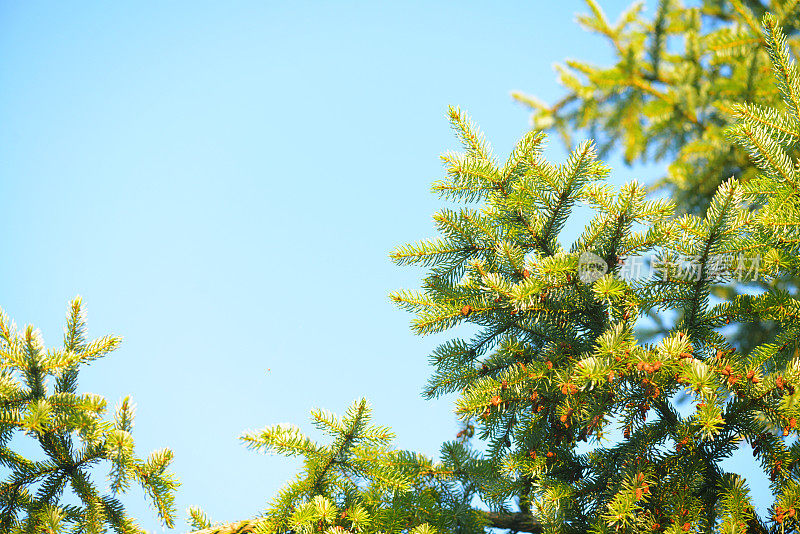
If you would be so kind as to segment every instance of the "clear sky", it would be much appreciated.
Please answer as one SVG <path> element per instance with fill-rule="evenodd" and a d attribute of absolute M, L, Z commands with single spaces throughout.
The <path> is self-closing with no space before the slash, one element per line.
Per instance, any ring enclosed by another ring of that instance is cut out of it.
<path fill-rule="evenodd" d="M 0 236 L 0 305 L 19 323 L 41 326 L 47 344 L 59 344 L 68 301 L 79 293 L 88 305 L 90 334 L 118 333 L 126 338 L 121 349 L 84 371 L 81 388 L 116 400 L 130 393 L 138 406 L 135 435 L 141 456 L 166 445 L 175 451 L 174 469 L 183 483 L 178 495 L 178 531 L 186 531 L 185 508 L 200 504 L 214 520 L 227 521 L 255 516 L 298 465 L 248 451 L 236 439 L 242 430 L 291 421 L 308 429 L 307 411 L 316 405 L 338 412 L 362 394 L 373 402 L 376 422 L 393 426 L 399 446 L 435 455 L 440 444 L 458 432 L 449 397 L 432 403 L 419 397 L 430 371 L 426 355 L 442 338 L 414 338 L 408 327 L 410 317 L 389 304 L 389 290 L 417 287 L 421 272 L 392 266 L 387 253 L 402 242 L 433 236 L 431 215 L 441 203 L 429 192 L 430 183 L 442 175 L 439 153 L 457 147 L 445 117 L 448 103 L 467 109 L 502 156 L 528 127 L 528 113 L 510 99 L 509 90 L 520 89 L 552 101 L 561 94 L 551 64 L 572 56 L 604 64 L 612 56 L 602 40 L 584 33 L 574 22 L 574 12 L 585 9 L 579 0 L 520 2 L 52 2 L 3 2 L 0 6 Z M 125 501 L 146 529 L 162 531 L 141 494 L 135 492 Z M 653 178 L 658 170 L 628 169 L 612 158 L 614 182 Z M 628 1 L 602 0 L 613 19 Z M 564 152 L 554 138 L 547 155 L 559 161 Z"/>

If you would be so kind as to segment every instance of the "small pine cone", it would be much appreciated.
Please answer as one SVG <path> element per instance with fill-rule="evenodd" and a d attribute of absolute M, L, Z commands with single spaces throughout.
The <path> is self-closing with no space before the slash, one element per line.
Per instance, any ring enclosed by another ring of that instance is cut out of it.
<path fill-rule="evenodd" d="M 473 309 L 470 305 L 466 305 L 461 308 L 460 312 L 462 316 L 466 317 L 470 315 L 472 313 Z"/>
<path fill-rule="evenodd" d="M 498 395 L 494 395 L 491 399 L 491 401 L 490 401 L 493 406 L 497 406 L 501 404 L 502 402 L 502 398 Z"/>

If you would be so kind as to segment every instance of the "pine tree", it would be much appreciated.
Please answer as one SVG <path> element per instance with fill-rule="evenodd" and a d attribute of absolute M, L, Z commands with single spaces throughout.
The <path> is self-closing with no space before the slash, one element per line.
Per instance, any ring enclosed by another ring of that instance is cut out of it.
<path fill-rule="evenodd" d="M 21 333 L 0 309 L 0 463 L 7 471 L 0 483 L 0 533 L 85 533 L 106 532 L 108 527 L 121 534 L 142 532 L 126 513 L 118 497 L 135 482 L 149 495 L 158 515 L 168 527 L 174 524 L 174 493 L 178 483 L 168 469 L 173 453 L 168 449 L 157 450 L 144 461 L 135 455 L 132 434 L 135 407 L 127 397 L 120 402 L 112 419 L 105 417 L 108 402 L 99 395 L 77 392 L 79 369 L 119 347 L 122 338 L 110 335 L 91 341 L 86 340 L 85 312 L 81 299 L 77 298 L 70 304 L 62 349 L 46 349 L 39 332 L 29 325 Z M 108 466 L 109 494 L 101 490 L 93 475 L 98 466 Z M 18 452 L 23 443 L 34 443 L 43 459 L 32 459 Z"/>
<path fill-rule="evenodd" d="M 733 118 L 733 107 L 738 103 L 755 100 L 763 105 L 774 106 L 781 104 L 773 79 L 759 20 L 769 8 L 788 36 L 787 45 L 796 50 L 798 46 L 798 5 L 794 0 L 778 0 L 764 4 L 758 0 L 701 0 L 696 7 L 687 7 L 677 0 L 659 0 L 651 19 L 644 16 L 644 2 L 635 2 L 612 24 L 597 0 L 586 0 L 590 13 L 578 16 L 578 22 L 588 31 L 607 41 L 617 61 L 612 67 L 600 67 L 578 60 L 571 60 L 557 67 L 559 81 L 568 92 L 554 104 L 549 105 L 519 91 L 512 93 L 516 99 L 533 110 L 531 121 L 536 129 L 555 129 L 569 147 L 576 132 L 585 132 L 598 143 L 601 155 L 613 149 L 620 149 L 626 162 L 647 161 L 667 163 L 666 175 L 654 187 L 669 194 L 680 212 L 702 214 L 717 188 L 725 178 L 734 175 L 745 181 L 757 172 L 747 155 L 723 134 Z"/>
<path fill-rule="evenodd" d="M 413 326 L 419 334 L 441 332 L 467 321 L 480 330 L 473 338 L 446 342 L 432 356 L 436 371 L 427 394 L 460 393 L 456 410 L 467 421 L 476 423 L 488 445 L 486 459 L 495 465 L 479 488 L 481 499 L 497 511 L 531 511 L 549 532 L 767 531 L 765 520 L 783 531 L 795 528 L 800 495 L 798 484 L 797 403 L 800 357 L 795 295 L 772 288 L 758 295 L 739 295 L 727 302 L 713 303 L 711 290 L 735 277 L 746 281 L 761 276 L 796 275 L 797 227 L 800 222 L 796 161 L 791 158 L 800 130 L 800 82 L 777 17 L 765 16 L 764 38 L 784 110 L 753 104 L 731 106 L 739 124 L 726 132 L 753 160 L 760 172 L 743 184 L 732 178 L 720 184 L 703 215 L 672 216 L 670 203 L 645 200 L 645 190 L 633 182 L 615 194 L 599 182 L 607 172 L 597 161 L 591 145 L 580 143 L 563 166 L 548 164 L 540 156 L 541 135 L 533 132 L 521 141 L 504 164 L 498 164 L 475 127 L 456 109 L 450 114 L 466 152 L 445 156 L 449 178 L 433 186 L 443 197 L 473 205 L 436 214 L 442 238 L 398 248 L 393 257 L 400 263 L 429 266 L 422 292 L 397 292 L 393 299 L 417 315 Z M 769 478 L 775 500 L 770 518 L 758 518 L 744 478 L 722 470 L 721 461 L 747 442 Z M 742 355 L 723 335 L 731 321 L 771 320 L 779 325 L 776 339 Z M 581 200 L 595 206 L 597 214 L 571 248 L 563 250 L 557 237 L 573 205 Z M 658 343 L 641 343 L 634 328 L 639 317 L 653 311 L 678 319 Z M 665 269 L 647 280 L 622 280 L 620 258 L 648 253 Z M 580 267 L 586 257 L 599 259 L 600 272 L 580 280 Z M 692 271 L 685 273 L 679 258 L 693 258 Z M 589 439 L 595 446 L 580 454 L 579 442 Z M 678 410 L 680 397 L 689 397 L 691 409 Z M 608 432 L 621 425 L 622 440 Z"/>
<path fill-rule="evenodd" d="M 277 425 L 258 431 L 245 432 L 241 438 L 247 446 L 255 450 L 302 457 L 304 461 L 303 472 L 279 492 L 264 514 L 254 520 L 223 526 L 225 532 L 244 529 L 259 534 L 278 532 L 325 532 L 332 534 L 348 531 L 370 533 L 407 531 L 416 534 L 429 534 L 433 532 L 480 532 L 485 523 L 484 515 L 470 507 L 474 493 L 463 470 L 470 467 L 477 458 L 459 442 L 447 443 L 442 448 L 443 461 L 435 463 L 419 454 L 391 449 L 391 442 L 394 436 L 388 428 L 370 425 L 371 411 L 364 398 L 354 402 L 342 418 L 323 410 L 314 410 L 311 414 L 314 425 L 333 439 L 329 445 L 318 445 L 293 425 Z M 192 527 L 212 532 L 219 531 L 198 507 L 189 510 Z"/>
<path fill-rule="evenodd" d="M 643 16 L 643 3 L 635 3 L 612 24 L 596 0 L 587 0 L 590 13 L 578 17 L 579 24 L 608 42 L 617 62 L 606 69 L 575 59 L 558 68 L 559 79 L 568 92 L 552 106 L 517 91 L 514 98 L 533 109 L 533 127 L 556 130 L 569 147 L 575 134 L 584 132 L 598 142 L 601 155 L 619 148 L 627 162 L 665 162 L 666 174 L 650 188 L 673 199 L 678 213 L 703 214 L 720 183 L 732 175 L 744 183 L 759 172 L 743 149 L 724 134 L 736 119 L 734 109 L 740 102 L 757 101 L 763 106 L 780 107 L 782 101 L 772 78 L 770 63 L 759 21 L 768 9 L 775 13 L 777 24 L 785 29 L 788 47 L 798 50 L 798 4 L 793 0 L 777 0 L 767 3 L 756 0 L 703 0 L 688 8 L 676 0 L 659 0 L 651 18 Z M 775 337 L 775 325 L 768 321 L 742 324 L 734 341 L 747 351 Z M 760 281 L 715 288 L 715 297 L 729 299 L 740 293 L 765 290 L 764 283 Z M 798 286 L 798 280 L 785 277 L 771 282 L 789 291 Z M 663 335 L 667 329 L 655 313 L 653 335 Z"/>
<path fill-rule="evenodd" d="M 520 532 L 784 532 L 797 530 L 800 505 L 800 443 L 797 439 L 800 410 L 800 304 L 796 290 L 800 236 L 800 163 L 795 159 L 800 138 L 800 79 L 792 55 L 798 2 L 776 2 L 773 16 L 755 1 L 705 1 L 699 9 L 683 9 L 675 2 L 661 1 L 653 23 L 643 24 L 635 7 L 612 27 L 595 3 L 584 23 L 610 39 L 620 53 L 620 64 L 607 71 L 570 63 L 587 81 L 563 74 L 573 93 L 553 109 L 535 102 L 537 127 L 594 127 L 602 150 L 623 141 L 629 158 L 676 156 L 665 181 L 678 202 L 647 198 L 647 188 L 633 181 L 617 190 L 603 182 L 610 170 L 600 162 L 593 142 L 578 143 L 563 164 L 552 164 L 541 156 L 545 135 L 535 130 L 522 138 L 506 160 L 500 163 L 479 131 L 458 108 L 449 116 L 464 152 L 444 154 L 447 176 L 432 189 L 452 205 L 433 216 L 441 237 L 397 247 L 391 256 L 398 264 L 422 266 L 427 272 L 420 291 L 398 290 L 391 299 L 416 315 L 411 328 L 420 335 L 440 334 L 464 325 L 467 335 L 447 340 L 430 355 L 434 371 L 425 393 L 429 398 L 451 393 L 464 427 L 457 440 L 444 446 L 440 463 L 389 448 L 388 431 L 357 425 L 361 402 L 342 420 L 317 412 L 313 419 L 333 437 L 332 445 L 317 445 L 293 428 L 275 427 L 245 436 L 253 446 L 305 457 L 303 473 L 281 493 L 262 517 L 211 531 L 438 531 L 473 532 L 489 526 Z M 725 472 L 722 461 L 749 444 L 756 464 L 769 478 L 773 502 L 767 517 L 757 514 L 748 484 L 740 472 Z M 573 245 L 564 247 L 561 232 L 578 202 L 592 205 L 595 214 Z M 736 325 L 774 323 L 770 338 L 745 345 Z M 632 257 L 648 256 L 659 268 L 647 276 L 623 276 Z M 662 336 L 654 337 L 643 329 L 654 316 L 662 320 Z M 669 36 L 684 36 L 684 54 L 670 50 Z M 196 528 L 211 526 L 202 513 L 194 510 Z M 365 510 L 363 522 L 345 519 L 354 510 Z M 427 492 L 431 500 L 413 501 Z"/>

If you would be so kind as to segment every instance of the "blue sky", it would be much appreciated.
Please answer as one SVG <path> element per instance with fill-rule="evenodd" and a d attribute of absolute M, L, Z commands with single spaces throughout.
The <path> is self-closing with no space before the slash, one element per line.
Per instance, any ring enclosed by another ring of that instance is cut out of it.
<path fill-rule="evenodd" d="M 408 327 L 410 316 L 393 308 L 386 295 L 391 289 L 417 287 L 421 272 L 392 266 L 387 253 L 398 244 L 434 235 L 430 215 L 441 205 L 428 188 L 442 173 L 439 153 L 457 147 L 445 117 L 448 103 L 467 109 L 502 156 L 528 127 L 528 113 L 510 99 L 509 90 L 520 89 L 550 101 L 561 95 L 551 64 L 572 56 L 604 64 L 611 56 L 604 42 L 583 32 L 573 21 L 581 1 L 495 3 L 274 2 L 2 3 L 0 10 L 0 198 L 4 259 L 0 264 L 0 304 L 18 323 L 39 325 L 48 344 L 59 344 L 68 301 L 79 293 L 88 305 L 90 334 L 118 333 L 126 338 L 120 351 L 84 370 L 81 389 L 105 395 L 112 402 L 130 393 L 139 407 L 135 435 L 140 455 L 167 445 L 177 454 L 173 469 L 184 483 L 178 495 L 178 531 L 186 530 L 184 508 L 200 504 L 215 520 L 228 521 L 254 516 L 296 469 L 296 463 L 247 451 L 236 439 L 243 430 L 280 422 L 307 424 L 307 410 L 317 405 L 338 412 L 362 394 L 372 401 L 377 422 L 393 426 L 399 446 L 432 455 L 458 431 L 449 400 L 424 401 L 419 394 L 429 375 L 427 354 L 442 338 L 414 338 Z M 146 529 L 162 531 L 141 494 L 134 492 L 125 501 Z M 657 169 L 628 169 L 612 158 L 614 183 L 654 177 Z M 628 2 L 603 0 L 613 19 Z M 547 152 L 553 160 L 564 158 L 556 139 Z"/>

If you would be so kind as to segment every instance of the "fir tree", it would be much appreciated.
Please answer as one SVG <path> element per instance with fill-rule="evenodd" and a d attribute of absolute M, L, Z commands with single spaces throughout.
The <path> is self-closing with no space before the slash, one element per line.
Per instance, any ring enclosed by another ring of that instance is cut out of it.
<path fill-rule="evenodd" d="M 456 393 L 456 412 L 463 420 L 467 439 L 472 433 L 485 444 L 483 454 L 461 442 L 461 492 L 470 488 L 491 511 L 477 513 L 484 525 L 528 532 L 756 532 L 796 530 L 800 497 L 797 434 L 800 358 L 796 296 L 776 288 L 719 302 L 711 298 L 713 289 L 731 281 L 796 275 L 797 227 L 800 217 L 797 165 L 791 155 L 800 133 L 800 81 L 776 17 L 766 16 L 763 38 L 777 83 L 782 109 L 744 103 L 731 108 L 739 123 L 725 133 L 752 158 L 760 172 L 743 184 L 732 178 L 720 184 L 703 215 L 674 215 L 672 202 L 647 199 L 645 187 L 633 182 L 616 191 L 602 182 L 610 170 L 599 162 L 592 143 L 580 143 L 563 165 L 550 164 L 540 154 L 544 136 L 534 131 L 523 137 L 504 164 L 497 161 L 483 137 L 459 109 L 451 109 L 451 120 L 465 152 L 444 155 L 448 176 L 433 187 L 446 200 L 463 204 L 460 209 L 444 209 L 434 216 L 442 237 L 399 247 L 391 256 L 401 265 L 420 265 L 429 270 L 420 291 L 393 292 L 392 300 L 417 315 L 412 327 L 419 334 L 441 333 L 468 322 L 479 333 L 443 343 L 431 356 L 435 371 L 425 392 L 429 396 Z M 289 514 L 311 518 L 304 528 L 360 528 L 325 515 L 328 506 L 352 506 L 347 493 L 325 483 L 313 490 L 318 471 L 341 446 L 318 447 L 293 430 L 277 428 L 248 437 L 260 446 L 299 451 L 308 458 L 304 472 L 260 521 L 279 532 L 303 530 L 301 522 L 286 523 Z M 774 499 L 769 517 L 758 517 L 746 480 L 740 474 L 723 470 L 721 462 L 749 442 L 756 462 L 770 478 Z M 775 340 L 743 353 L 725 335 L 731 324 L 755 320 L 773 320 L 779 325 Z M 596 214 L 570 248 L 562 247 L 560 233 L 577 202 L 591 203 Z M 664 268 L 651 277 L 628 280 L 621 276 L 626 256 L 649 253 Z M 658 342 L 639 339 L 636 327 L 641 318 L 655 312 L 678 318 Z M 437 496 L 409 524 L 378 527 L 385 531 L 453 527 L 423 522 L 444 500 Z M 378 507 L 402 517 L 404 506 L 395 507 L 398 485 L 392 495 L 380 495 Z M 334 445 L 343 443 L 340 433 L 356 437 L 352 419 L 333 427 Z M 352 496 L 371 487 L 369 471 L 361 471 L 367 487 L 354 483 Z M 358 464 L 359 454 L 352 451 L 339 465 Z M 693 267 L 687 271 L 680 258 L 693 258 Z M 411 481 L 422 474 L 413 468 L 406 472 Z"/>
<path fill-rule="evenodd" d="M 719 186 L 703 216 L 685 215 L 673 219 L 669 203 L 645 200 L 645 191 L 633 182 L 616 193 L 597 182 L 605 175 L 590 145 L 580 143 L 563 166 L 548 165 L 539 155 L 540 134 L 533 133 L 523 139 L 503 166 L 497 163 L 477 130 L 456 110 L 450 114 L 466 152 L 445 157 L 449 178 L 433 186 L 442 196 L 476 206 L 437 213 L 442 238 L 398 248 L 393 257 L 400 263 L 429 266 L 422 292 L 397 292 L 394 300 L 418 315 L 413 327 L 422 334 L 444 331 L 464 321 L 479 327 L 479 335 L 443 344 L 432 357 L 437 370 L 427 391 L 430 396 L 459 391 L 457 410 L 467 422 L 475 422 L 489 445 L 485 459 L 494 465 L 481 482 L 480 497 L 496 511 L 531 511 L 549 532 L 755 531 L 795 529 L 799 499 L 796 388 L 800 358 L 795 296 L 777 288 L 715 304 L 710 298 L 712 289 L 734 277 L 753 280 L 758 262 L 761 276 L 796 275 L 798 207 L 797 164 L 791 157 L 800 129 L 800 82 L 777 17 L 767 15 L 763 39 L 774 73 L 783 111 L 753 104 L 731 106 L 739 125 L 726 133 L 752 158 L 760 172 L 743 185 L 731 178 Z M 770 518 L 758 518 L 743 477 L 722 471 L 721 461 L 748 441 L 758 462 L 770 478 L 774 502 Z M 742 354 L 723 335 L 730 322 L 772 319 L 779 327 L 775 340 Z M 573 205 L 580 200 L 594 205 L 598 213 L 571 248 L 562 249 L 557 236 Z M 666 267 L 660 276 L 630 282 L 620 279 L 621 257 L 649 252 Z M 658 343 L 642 343 L 635 331 L 638 317 L 653 311 L 679 318 Z M 603 276 L 580 281 L 578 268 L 585 257 L 598 258 Z M 603 441 L 609 429 L 621 425 L 622 440 Z M 687 275 L 675 260 L 693 257 L 694 269 Z M 679 410 L 675 401 L 688 395 L 692 409 Z M 589 439 L 596 446 L 579 454 L 578 442 Z M 647 232 L 633 231 L 638 222 Z"/>
<path fill-rule="evenodd" d="M 557 130 L 569 147 L 575 134 L 584 132 L 598 142 L 602 154 L 613 149 L 621 150 L 628 164 L 638 161 L 665 162 L 666 174 L 650 188 L 670 195 L 678 213 L 703 214 L 719 184 L 732 175 L 744 183 L 759 172 L 745 152 L 724 133 L 735 120 L 735 105 L 752 100 L 767 106 L 780 107 L 781 100 L 772 78 L 770 63 L 759 21 L 768 8 L 776 14 L 776 20 L 788 36 L 787 45 L 796 50 L 798 46 L 798 2 L 779 0 L 766 3 L 755 0 L 703 0 L 688 8 L 676 0 L 660 0 L 651 18 L 643 16 L 643 3 L 635 3 L 612 24 L 596 0 L 587 0 L 589 13 L 578 17 L 579 24 L 608 42 L 617 59 L 612 67 L 599 67 L 576 59 L 558 67 L 559 79 L 568 92 L 552 106 L 517 91 L 513 96 L 533 109 L 532 122 L 536 128 Z M 742 324 L 734 342 L 746 351 L 774 338 L 776 325 L 771 320 Z M 732 299 L 737 293 L 765 290 L 763 281 L 713 288 L 716 298 Z M 650 315 L 656 325 L 651 334 L 663 335 L 668 329 L 659 313 Z M 788 290 L 798 286 L 798 281 L 785 276 L 770 283 Z"/>
<path fill-rule="evenodd" d="M 444 443 L 439 461 L 392 448 L 390 430 L 372 425 L 366 400 L 356 401 L 341 418 L 317 409 L 311 420 L 331 441 L 318 444 L 293 426 L 278 425 L 241 436 L 250 448 L 303 458 L 302 472 L 254 519 L 216 527 L 198 507 L 189 510 L 193 528 L 207 532 L 351 532 L 476 533 L 490 527 L 520 532 L 783 532 L 797 530 L 800 507 L 800 443 L 797 439 L 800 410 L 800 304 L 797 293 L 800 210 L 800 78 L 792 56 L 800 3 L 774 2 L 769 15 L 758 0 L 707 1 L 692 9 L 662 0 L 652 21 L 643 20 L 636 5 L 612 26 L 594 1 L 581 23 L 608 38 L 619 54 L 619 64 L 606 70 L 571 61 L 561 77 L 571 93 L 552 108 L 519 95 L 535 109 L 535 126 L 559 129 L 569 146 L 576 130 L 590 128 L 602 152 L 621 144 L 628 160 L 674 158 L 662 185 L 676 200 L 648 199 L 646 187 L 633 181 L 617 190 L 603 182 L 610 170 L 600 162 L 593 142 L 578 143 L 563 164 L 551 164 L 541 154 L 546 135 L 536 130 L 524 136 L 504 162 L 499 162 L 478 130 L 460 110 L 451 108 L 450 119 L 464 152 L 444 154 L 447 176 L 432 187 L 451 206 L 433 216 L 441 237 L 401 246 L 391 254 L 395 263 L 426 268 L 420 291 L 396 291 L 390 298 L 415 315 L 413 330 L 420 335 L 443 333 L 465 324 L 475 334 L 446 340 L 430 355 L 434 372 L 424 393 L 429 397 L 451 394 L 464 427 L 455 441 Z M 2 317 L 0 456 L 13 473 L 0 494 L 4 531 L 100 531 L 106 523 L 122 533 L 137 530 L 113 497 L 101 497 L 83 468 L 104 459 L 111 462 L 112 491 L 123 491 L 134 478 L 150 492 L 165 523 L 171 524 L 173 479 L 165 470 L 171 455 L 162 451 L 146 462 L 134 458 L 130 434 L 131 408 L 123 401 L 114 422 L 103 420 L 104 400 L 76 393 L 77 366 L 111 351 L 119 341 L 112 337 L 85 343 L 79 301 L 70 313 L 63 351 L 45 351 L 32 327 L 20 336 Z M 771 483 L 772 504 L 766 517 L 756 513 L 748 483 L 739 473 L 724 471 L 722 461 L 747 444 Z M 591 204 L 595 214 L 575 243 L 565 248 L 561 233 L 577 203 Z M 6 445 L 15 430 L 34 437 L 50 459 L 42 462 L 27 460 Z M 650 277 L 624 278 L 627 258 L 647 254 L 661 269 Z M 749 331 L 735 326 L 774 324 L 766 339 L 741 343 Z M 68 481 L 82 504 L 62 504 L 59 499 Z M 654 337 L 641 327 L 651 318 L 661 319 L 661 337 Z M 47 395 L 45 377 L 56 378 L 55 393 Z M 669 42 L 682 36 L 681 50 Z"/>
<path fill-rule="evenodd" d="M 174 524 L 174 491 L 179 484 L 167 469 L 172 459 L 172 452 L 168 449 L 157 450 L 144 461 L 135 455 L 132 434 L 135 407 L 127 396 L 118 404 L 113 418 L 106 418 L 107 401 L 99 395 L 78 392 L 79 369 L 119 347 L 122 338 L 110 335 L 91 341 L 86 339 L 85 313 L 80 297 L 70 304 L 62 349 L 46 349 L 39 332 L 29 325 L 21 333 L 0 309 L 0 463 L 7 471 L 0 483 L 0 533 L 85 533 L 106 532 L 108 527 L 121 534 L 142 532 L 126 513 L 118 497 L 135 482 L 149 495 L 158 515 L 168 527 Z M 44 460 L 31 459 L 13 449 L 24 443 L 17 436 L 23 436 L 38 447 Z M 97 481 L 93 475 L 99 466 L 108 466 L 108 482 Z M 100 489 L 107 484 L 110 492 Z"/>
<path fill-rule="evenodd" d="M 354 402 L 342 419 L 324 410 L 314 410 L 311 414 L 314 425 L 333 439 L 329 445 L 318 445 L 293 425 L 277 425 L 258 431 L 246 432 L 241 438 L 247 446 L 255 450 L 303 457 L 303 472 L 280 491 L 263 515 L 253 520 L 221 527 L 226 532 L 244 529 L 260 534 L 279 532 L 325 532 L 332 534 L 348 531 L 369 533 L 388 532 L 411 532 L 415 534 L 430 534 L 434 532 L 480 532 L 485 524 L 485 515 L 471 508 L 471 500 L 475 493 L 474 484 L 469 484 L 466 470 L 472 467 L 477 457 L 458 442 L 448 443 L 442 447 L 442 462 L 433 462 L 419 454 L 391 449 L 392 433 L 387 427 L 370 425 L 371 411 L 364 398 Z M 192 527 L 210 532 L 220 531 L 198 507 L 189 510 Z"/>
<path fill-rule="evenodd" d="M 757 0 L 703 0 L 688 8 L 677 0 L 659 0 L 651 18 L 644 17 L 644 2 L 635 2 L 612 24 L 597 0 L 586 0 L 590 13 L 578 16 L 578 22 L 588 31 L 607 41 L 617 61 L 612 67 L 596 66 L 580 60 L 571 60 L 557 67 L 559 81 L 568 91 L 555 104 L 549 105 L 519 91 L 512 93 L 516 99 L 533 110 L 532 123 L 536 129 L 555 129 L 569 147 L 576 133 L 585 132 L 599 144 L 601 155 L 613 149 L 620 149 L 626 162 L 647 161 L 667 163 L 666 174 L 654 187 L 670 194 L 680 212 L 702 214 L 717 188 L 725 178 L 734 175 L 745 181 L 757 172 L 747 155 L 723 134 L 733 118 L 733 105 L 752 100 L 768 106 L 780 105 L 780 99 L 773 80 L 759 20 L 769 7 L 788 36 L 787 45 L 797 49 L 798 7 L 795 1 L 776 0 L 765 4 Z"/>

